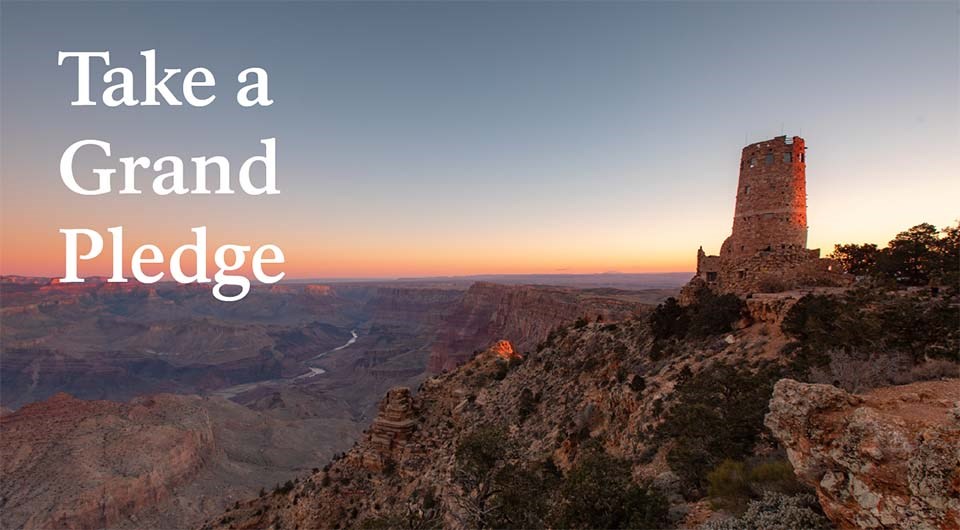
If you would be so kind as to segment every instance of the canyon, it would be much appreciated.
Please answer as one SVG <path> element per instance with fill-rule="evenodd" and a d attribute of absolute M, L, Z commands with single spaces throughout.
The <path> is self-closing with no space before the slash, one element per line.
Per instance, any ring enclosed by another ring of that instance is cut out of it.
<path fill-rule="evenodd" d="M 551 330 L 580 317 L 626 316 L 662 299 L 672 291 L 661 287 L 637 291 L 442 281 L 288 283 L 252 291 L 242 304 L 218 304 L 201 286 L 160 283 L 149 285 L 108 283 L 102 277 L 75 284 L 11 276 L 3 279 L 3 302 L 2 439 L 0 449 L 4 457 L 3 526 L 17 528 L 152 528 L 188 527 L 265 488 L 273 488 L 346 451 L 375 416 L 381 396 L 396 385 L 417 386 L 427 378 L 431 363 L 452 367 L 466 359 L 460 348 L 482 349 L 505 337 L 528 349 L 543 341 Z M 70 469 L 69 480 L 60 480 L 57 469 Z"/>
<path fill-rule="evenodd" d="M 907 521 L 915 528 L 955 528 L 956 417 L 959 336 L 943 326 L 957 315 L 957 296 L 909 288 L 891 296 L 884 285 L 854 291 L 831 287 L 755 295 L 745 299 L 701 290 L 687 306 L 663 298 L 680 289 L 627 290 L 601 286 L 514 285 L 449 280 L 283 284 L 252 293 L 244 303 L 215 305 L 202 289 L 176 285 L 122 286 L 103 282 L 75 285 L 12 277 L 5 281 L 0 455 L 5 479 L 0 489 L 4 528 L 197 528 L 205 529 L 403 527 L 578 527 L 638 526 L 719 529 L 749 527 L 760 512 L 791 527 L 885 528 Z M 841 325 L 880 327 L 865 345 L 907 349 L 859 360 L 860 336 L 847 333 L 819 334 L 822 312 Z M 908 328 L 873 322 L 876 317 L 911 321 Z M 612 501 L 610 510 L 594 514 L 581 507 Z M 866 389 L 855 395 L 814 380 Z"/>

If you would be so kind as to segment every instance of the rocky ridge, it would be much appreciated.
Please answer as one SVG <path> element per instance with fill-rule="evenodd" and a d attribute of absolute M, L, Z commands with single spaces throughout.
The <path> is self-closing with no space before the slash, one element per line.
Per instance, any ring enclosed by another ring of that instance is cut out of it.
<path fill-rule="evenodd" d="M 710 351 L 711 362 L 750 364 L 775 359 L 781 343 L 764 338 L 756 341 L 757 327 L 730 333 L 729 341 L 714 339 L 666 360 L 654 360 L 648 354 L 651 342 L 643 317 L 616 323 L 591 323 L 567 331 L 521 359 L 506 340 L 478 354 L 456 370 L 427 379 L 415 395 L 405 388 L 392 389 L 381 402 L 379 415 L 355 447 L 322 470 L 300 479 L 292 489 L 270 493 L 245 503 L 208 523 L 204 528 L 232 529 L 277 528 L 351 528 L 374 521 L 461 526 L 469 519 L 462 502 L 471 495 L 457 480 L 457 447 L 469 433 L 482 426 L 496 424 L 507 431 L 511 445 L 520 448 L 516 467 L 531 462 L 548 462 L 564 474 L 585 456 L 598 449 L 632 463 L 632 474 L 636 480 L 656 483 L 674 504 L 671 516 L 678 525 L 688 516 L 703 518 L 703 506 L 686 505 L 676 479 L 663 459 L 666 448 L 652 435 L 662 417 L 660 409 L 669 405 L 674 386 L 683 373 L 702 368 L 705 351 Z M 403 513 L 404 521 L 389 519 Z"/>

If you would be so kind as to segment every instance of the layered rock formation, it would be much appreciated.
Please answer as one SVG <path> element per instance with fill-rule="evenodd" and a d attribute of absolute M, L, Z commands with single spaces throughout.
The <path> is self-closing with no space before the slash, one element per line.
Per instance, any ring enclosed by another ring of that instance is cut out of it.
<path fill-rule="evenodd" d="M 302 469 L 326 460 L 359 433 L 347 418 L 297 422 L 254 411 L 223 399 L 170 395 L 140 397 L 127 403 L 80 400 L 61 393 L 41 402 L 26 405 L 15 412 L 0 415 L 0 508 L 0 527 L 29 529 L 160 528 L 185 528 L 225 508 L 230 503 L 290 478 Z"/>
<path fill-rule="evenodd" d="M 373 471 L 382 471 L 389 465 L 399 459 L 416 425 L 414 415 L 413 400 L 409 388 L 399 387 L 390 390 L 382 401 L 379 412 L 369 430 L 369 451 L 360 454 L 359 458 L 363 466 Z"/>
<path fill-rule="evenodd" d="M 864 395 L 851 395 L 833 386 L 800 383 L 787 379 L 777 383 L 765 423 L 784 446 L 799 478 L 815 488 L 826 515 L 841 528 L 960 529 L 960 379 L 922 383 L 879 389 Z"/>
<path fill-rule="evenodd" d="M 606 320 L 621 320 L 647 307 L 636 293 L 612 290 L 581 290 L 534 286 L 515 286 L 477 281 L 466 293 L 460 302 L 444 320 L 431 350 L 428 368 L 433 374 L 452 369 L 469 359 L 475 351 L 487 349 L 494 341 L 504 338 L 509 340 L 520 352 L 529 351 L 546 338 L 550 331 L 561 325 L 567 325 L 582 317 L 594 320 L 599 316 Z"/>
<path fill-rule="evenodd" d="M 176 488 L 192 479 L 217 452 L 211 420 L 196 404 L 170 397 L 147 398 L 126 404 L 77 400 L 66 394 L 58 394 L 44 402 L 28 405 L 17 412 L 2 417 L 3 442 L 0 446 L 3 470 L 4 526 L 30 528 L 87 528 L 110 527 L 167 499 Z M 41 484 L 58 484 L 56 493 L 39 488 Z M 175 423 L 168 419 L 175 412 L 178 418 Z M 30 483 L 34 488 L 22 489 Z"/>
<path fill-rule="evenodd" d="M 463 295 L 463 291 L 459 289 L 446 289 L 427 287 L 409 287 L 381 286 L 374 289 L 371 297 L 364 305 L 366 315 L 371 319 L 382 325 L 412 324 L 417 327 L 435 327 L 448 312 L 456 305 Z"/>

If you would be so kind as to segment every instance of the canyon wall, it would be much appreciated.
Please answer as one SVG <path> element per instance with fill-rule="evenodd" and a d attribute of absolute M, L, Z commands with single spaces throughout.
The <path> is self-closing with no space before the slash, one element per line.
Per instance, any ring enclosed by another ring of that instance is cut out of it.
<path fill-rule="evenodd" d="M 324 413 L 318 418 L 298 418 L 296 409 L 279 402 L 258 412 L 222 399 L 166 394 L 140 397 L 128 402 L 80 400 L 63 393 L 0 415 L 0 474 L 0 527 L 29 529 L 186 528 L 267 486 L 282 482 L 346 449 L 361 430 L 347 413 Z"/>
<path fill-rule="evenodd" d="M 605 290 L 579 290 L 553 287 L 504 285 L 478 281 L 470 287 L 459 303 L 441 324 L 431 350 L 428 368 L 430 372 L 437 373 L 452 369 L 468 360 L 476 351 L 484 349 L 500 339 L 507 339 L 521 352 L 529 351 L 546 338 L 550 331 L 561 325 L 569 324 L 584 316 L 592 321 L 599 316 L 606 320 L 621 320 L 642 311 L 646 306 L 637 295 L 627 291 Z"/>
<path fill-rule="evenodd" d="M 3 474 L 3 526 L 29 529 L 114 527 L 121 521 L 162 501 L 197 474 L 207 461 L 213 460 L 217 451 L 211 422 L 206 412 L 189 401 L 173 396 L 139 399 L 127 404 L 104 401 L 82 401 L 65 394 L 58 394 L 46 401 L 27 405 L 15 413 L 2 416 L 3 442 L 0 446 Z M 58 484 L 56 496 L 21 488 L 25 484 Z"/>

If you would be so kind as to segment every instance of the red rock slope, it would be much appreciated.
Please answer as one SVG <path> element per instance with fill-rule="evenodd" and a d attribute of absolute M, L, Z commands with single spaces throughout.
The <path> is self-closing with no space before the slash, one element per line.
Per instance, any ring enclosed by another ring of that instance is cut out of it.
<path fill-rule="evenodd" d="M 353 422 L 332 418 L 297 421 L 275 418 L 219 398 L 162 394 L 123 402 L 81 400 L 59 393 L 45 401 L 26 405 L 16 412 L 0 415 L 0 528 L 48 529 L 155 528 L 187 528 L 264 487 L 270 488 L 329 458 L 359 434 Z"/>

